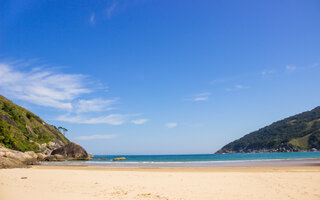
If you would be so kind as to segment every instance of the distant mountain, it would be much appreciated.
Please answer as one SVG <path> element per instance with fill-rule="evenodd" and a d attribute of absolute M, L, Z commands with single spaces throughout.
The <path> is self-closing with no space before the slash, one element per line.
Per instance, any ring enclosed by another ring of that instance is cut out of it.
<path fill-rule="evenodd" d="M 47 154 L 50 154 L 52 150 L 63 146 L 69 143 L 69 140 L 56 128 L 46 123 L 40 118 L 28 110 L 17 105 L 12 102 L 4 97 L 0 95 L 0 145 L 1 145 L 10 149 L 22 151 L 30 151 L 39 152 Z"/>
<path fill-rule="evenodd" d="M 218 151 L 217 150 L 216 154 L 227 153 L 239 153 L 262 152 L 280 152 L 303 151 L 320 150 L 320 105 L 312 110 L 295 115 L 276 122 L 270 125 L 258 130 L 248 134 L 239 139 L 232 142 L 226 145 Z"/>

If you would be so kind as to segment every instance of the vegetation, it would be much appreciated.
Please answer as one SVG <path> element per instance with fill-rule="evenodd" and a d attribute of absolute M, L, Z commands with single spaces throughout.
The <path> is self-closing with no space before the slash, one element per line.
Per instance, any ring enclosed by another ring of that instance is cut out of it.
<path fill-rule="evenodd" d="M 265 151 L 269 152 L 276 151 L 299 151 L 315 149 L 320 149 L 320 106 L 314 109 L 282 120 L 274 123 L 261 129 L 248 134 L 241 138 L 228 144 L 216 153 L 226 153 L 249 152 L 254 152 Z"/>
<path fill-rule="evenodd" d="M 66 135 L 66 134 L 68 131 L 69 130 L 65 128 L 60 126 L 58 127 L 54 126 L 56 125 L 51 125 L 51 126 L 64 135 Z"/>
<path fill-rule="evenodd" d="M 15 104 L 9 100 L 4 97 L 0 95 L 0 144 L 8 148 L 21 151 L 31 151 L 40 152 L 40 144 L 48 143 L 51 141 L 59 140 L 66 144 L 70 141 L 59 131 L 50 125 L 45 123 L 44 121 L 34 114 L 27 110 Z"/>

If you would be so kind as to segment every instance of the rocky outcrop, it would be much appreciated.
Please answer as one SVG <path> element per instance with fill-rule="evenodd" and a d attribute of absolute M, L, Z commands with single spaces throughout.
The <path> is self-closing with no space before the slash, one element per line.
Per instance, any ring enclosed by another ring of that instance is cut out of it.
<path fill-rule="evenodd" d="M 89 156 L 85 149 L 80 146 L 79 144 L 72 142 L 64 146 L 54 150 L 51 153 L 51 155 L 56 155 L 58 154 L 62 156 L 67 160 L 88 160 L 89 158 Z"/>
<path fill-rule="evenodd" d="M 36 134 L 31 128 L 28 124 L 26 124 L 26 128 L 29 134 L 36 136 Z"/>
<path fill-rule="evenodd" d="M 31 151 L 27 152 L 22 152 L 9 149 L 6 148 L 0 145 L 0 168 L 10 168 L 25 167 L 28 165 L 32 165 L 37 164 L 39 160 L 37 154 Z"/>
<path fill-rule="evenodd" d="M 71 142 L 71 143 L 59 148 L 52 151 L 51 155 L 46 155 L 42 153 L 36 153 L 32 151 L 24 152 L 12 150 L 4 147 L 0 145 L 0 168 L 16 168 L 27 167 L 28 165 L 32 165 L 39 164 L 39 161 L 54 161 L 77 160 L 87 160 L 93 157 L 93 155 L 88 153 L 79 145 L 75 143 Z"/>
<path fill-rule="evenodd" d="M 59 129 L 53 125 L 50 125 L 45 122 L 39 117 L 31 112 L 0 95 L 0 168 L 4 168 L 19 167 L 32 164 L 35 164 L 39 161 L 53 161 L 74 160 L 81 160 L 88 159 L 88 153 L 79 145 L 71 142 L 61 133 Z"/>
<path fill-rule="evenodd" d="M 45 157 L 45 161 L 65 161 L 66 159 L 66 157 L 62 155 L 58 154 L 54 154 L 56 155 L 52 155 Z"/>
<path fill-rule="evenodd" d="M 111 160 L 113 161 L 117 161 L 126 160 L 126 158 L 124 157 L 118 157 L 120 158 L 115 158 Z"/>
<path fill-rule="evenodd" d="M 32 151 L 24 152 L 17 151 L 6 148 L 0 145 L 0 169 L 3 168 L 16 168 L 27 167 L 28 165 L 32 165 L 39 164 L 39 161 L 54 161 L 77 160 L 85 160 L 90 159 L 91 155 L 90 157 L 87 152 L 79 145 L 75 143 L 70 143 L 66 145 L 53 151 L 51 155 L 46 155 L 42 153 L 36 153 Z"/>
<path fill-rule="evenodd" d="M 88 153 L 88 157 L 92 159 L 93 157 L 94 159 L 94 155 L 90 153 Z"/>
<path fill-rule="evenodd" d="M 1 114 L 0 116 L 0 120 L 2 120 L 8 123 L 9 124 L 13 125 L 14 126 L 18 126 L 16 122 L 9 117 L 9 116 Z"/>
<path fill-rule="evenodd" d="M 18 160 L 10 158 L 4 157 L 0 157 L 0 169 L 11 168 L 20 168 L 27 167 L 27 165 L 26 165 L 22 162 Z"/>
<path fill-rule="evenodd" d="M 44 161 L 46 157 L 46 155 L 42 153 L 37 153 L 37 159 L 40 161 Z"/>
<path fill-rule="evenodd" d="M 65 144 L 58 140 L 53 141 L 55 142 L 50 142 L 46 144 L 47 143 L 43 144 L 42 143 L 42 147 L 43 151 L 42 152 L 46 155 L 51 155 L 52 151 L 59 148 L 63 147 Z"/>

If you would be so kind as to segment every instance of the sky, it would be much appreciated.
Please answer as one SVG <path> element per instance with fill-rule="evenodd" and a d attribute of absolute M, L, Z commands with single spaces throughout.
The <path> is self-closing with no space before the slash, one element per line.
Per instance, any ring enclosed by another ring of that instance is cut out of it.
<path fill-rule="evenodd" d="M 69 1 L 35 1 L 1 0 L 0 5 L 0 93 L 14 102 L 28 109 L 50 124 L 67 128 L 66 137 L 82 145 L 89 153 L 97 154 L 190 154 L 213 153 L 226 144 L 266 125 L 289 116 L 312 109 L 320 104 L 320 2 L 309 0 L 242 0 L 220 0 L 147 0 Z"/>

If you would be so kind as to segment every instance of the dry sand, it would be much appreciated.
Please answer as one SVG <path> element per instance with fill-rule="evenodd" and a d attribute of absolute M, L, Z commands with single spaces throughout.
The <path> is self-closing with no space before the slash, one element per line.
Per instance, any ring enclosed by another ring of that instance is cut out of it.
<path fill-rule="evenodd" d="M 284 199 L 311 200 L 320 200 L 320 167 L 243 167 L 221 168 L 178 168 L 170 169 L 166 168 L 154 169 L 130 168 L 115 168 L 52 166 L 35 166 L 28 169 L 0 169 L 0 200 L 59 200 L 66 199 L 70 200 L 113 199 L 193 199 L 200 200 L 204 199 L 225 200 L 280 200 Z"/>

